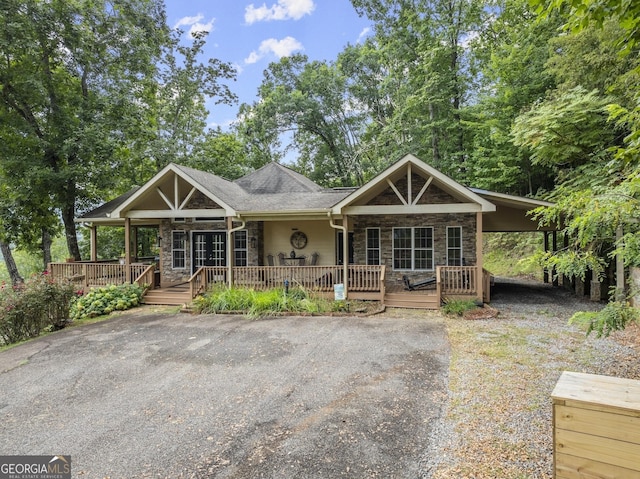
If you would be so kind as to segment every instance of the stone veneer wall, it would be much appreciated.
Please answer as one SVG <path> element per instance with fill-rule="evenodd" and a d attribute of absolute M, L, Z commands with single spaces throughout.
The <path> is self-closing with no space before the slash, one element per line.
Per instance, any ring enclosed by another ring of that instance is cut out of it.
<path fill-rule="evenodd" d="M 386 280 L 387 284 L 401 283 L 403 274 L 416 279 L 423 278 L 430 275 L 430 271 L 420 271 L 416 272 L 403 270 L 393 271 L 393 242 L 392 233 L 394 227 L 433 227 L 434 241 L 434 259 L 435 265 L 446 265 L 446 228 L 450 226 L 462 226 L 462 254 L 467 265 L 476 265 L 476 216 L 474 212 L 466 214 L 436 214 L 414 215 L 383 215 L 350 217 L 349 219 L 353 225 L 354 241 L 354 260 L 356 264 L 366 264 L 366 228 L 380 228 L 381 258 L 382 264 L 386 265 Z"/>
<path fill-rule="evenodd" d="M 160 227 L 160 234 L 162 238 L 161 253 L 161 285 L 165 286 L 188 281 L 192 274 L 192 231 L 226 231 L 226 224 L 224 220 L 207 222 L 201 221 L 195 221 L 188 217 L 185 222 L 173 222 L 169 220 L 163 220 Z M 245 226 L 247 233 L 248 265 L 253 266 L 262 264 L 263 253 L 262 249 L 263 239 L 263 230 L 261 222 L 247 222 Z M 186 269 L 172 269 L 172 232 L 177 230 L 187 231 L 186 264 Z M 252 237 L 256 238 L 257 248 L 252 249 L 250 244 Z M 240 226 L 240 222 L 234 221 L 233 228 Z"/>
<path fill-rule="evenodd" d="M 426 191 L 419 200 L 417 204 L 445 204 L 460 203 L 462 202 L 433 184 L 428 187 Z M 369 201 L 367 205 L 401 205 L 402 203 L 394 191 L 390 187 Z M 424 178 L 414 175 L 412 178 L 412 200 L 419 194 L 426 181 Z M 399 180 L 394 183 L 396 187 L 406 198 L 407 194 L 407 182 L 406 177 Z"/>

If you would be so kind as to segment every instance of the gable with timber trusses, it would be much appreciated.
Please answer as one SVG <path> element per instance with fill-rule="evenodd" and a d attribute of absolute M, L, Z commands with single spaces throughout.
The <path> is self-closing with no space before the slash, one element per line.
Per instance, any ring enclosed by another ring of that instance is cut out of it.
<path fill-rule="evenodd" d="M 394 187 L 390 186 L 384 190 L 377 196 L 370 200 L 366 205 L 402 205 L 404 200 L 411 205 L 442 204 L 461 203 L 461 201 L 450 194 L 444 191 L 427 178 L 414 174 L 411 179 L 411 188 L 408 187 L 409 183 L 406 177 L 400 179 L 393 183 Z"/>
<path fill-rule="evenodd" d="M 220 196 L 217 192 L 228 195 L 233 194 L 239 195 L 237 186 L 216 176 L 174 164 L 170 164 L 113 211 L 113 217 L 146 218 L 171 218 L 213 216 L 220 217 L 233 215 L 233 210 Z"/>
<path fill-rule="evenodd" d="M 363 215 L 408 214 L 469 213 L 495 211 L 495 206 L 467 188 L 412 155 L 407 155 L 375 178 L 333 207 L 332 214 Z"/>

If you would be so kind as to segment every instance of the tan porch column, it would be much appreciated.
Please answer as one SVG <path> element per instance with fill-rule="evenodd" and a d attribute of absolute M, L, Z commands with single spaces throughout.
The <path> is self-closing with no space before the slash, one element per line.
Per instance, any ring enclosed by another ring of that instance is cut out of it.
<path fill-rule="evenodd" d="M 348 282 L 349 260 L 349 230 L 348 217 L 345 213 L 342 220 L 342 226 L 344 227 L 343 236 L 343 278 L 345 299 L 348 299 Z"/>
<path fill-rule="evenodd" d="M 476 212 L 476 249 L 477 285 L 478 300 L 483 301 L 484 297 L 484 293 L 483 289 L 484 285 L 483 270 L 483 215 L 482 211 Z"/>
<path fill-rule="evenodd" d="M 131 243 L 130 245 L 131 237 L 131 218 L 125 218 L 124 244 L 125 250 L 125 260 L 126 270 L 125 274 L 126 282 L 129 283 L 131 282 L 131 272 L 129 266 L 131 262 Z"/>
<path fill-rule="evenodd" d="M 90 259 L 93 263 L 97 261 L 97 226 L 93 224 L 92 224 L 90 228 Z"/>
<path fill-rule="evenodd" d="M 233 229 L 233 217 L 227 215 L 226 220 L 227 242 L 227 271 L 228 285 L 230 289 L 233 285 L 233 264 L 234 252 Z"/>

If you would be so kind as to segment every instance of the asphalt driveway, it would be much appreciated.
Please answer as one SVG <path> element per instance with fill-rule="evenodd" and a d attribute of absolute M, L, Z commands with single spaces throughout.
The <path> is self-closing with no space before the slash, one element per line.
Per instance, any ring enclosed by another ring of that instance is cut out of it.
<path fill-rule="evenodd" d="M 432 312 L 365 317 L 289 317 L 252 321 L 237 316 L 160 313 L 144 309 L 103 322 L 65 330 L 0 353 L 0 454 L 71 454 L 73 478 L 242 478 L 429 477 L 432 441 L 447 397 L 448 345 L 444 324 Z"/>

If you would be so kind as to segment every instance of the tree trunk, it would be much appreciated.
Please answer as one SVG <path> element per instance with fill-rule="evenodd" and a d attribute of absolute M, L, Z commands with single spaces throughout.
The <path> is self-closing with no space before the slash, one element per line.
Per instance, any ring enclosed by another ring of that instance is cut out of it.
<path fill-rule="evenodd" d="M 44 266 L 43 270 L 47 269 L 49 264 L 52 261 L 51 256 L 51 248 L 52 242 L 51 237 L 48 231 L 43 227 L 42 234 L 42 242 L 43 260 Z"/>
<path fill-rule="evenodd" d="M 66 205 L 62 210 L 62 218 L 64 226 L 66 239 L 69 255 L 71 257 L 76 261 L 81 261 L 81 257 L 78 244 L 76 230 L 76 225 L 74 221 L 75 211 L 73 204 L 71 205 Z"/>
<path fill-rule="evenodd" d="M 20 284 L 24 282 L 23 278 L 20 275 L 17 266 L 13 257 L 10 245 L 0 240 L 0 250 L 3 256 L 7 270 L 10 276 L 12 284 L 14 285 Z"/>
<path fill-rule="evenodd" d="M 432 151 L 433 165 L 437 168 L 441 168 L 440 162 L 439 141 L 437 130 L 436 126 L 432 126 Z M 429 109 L 429 116 L 431 125 L 434 125 L 435 121 L 435 109 L 433 103 L 429 103 L 428 107 Z"/>

